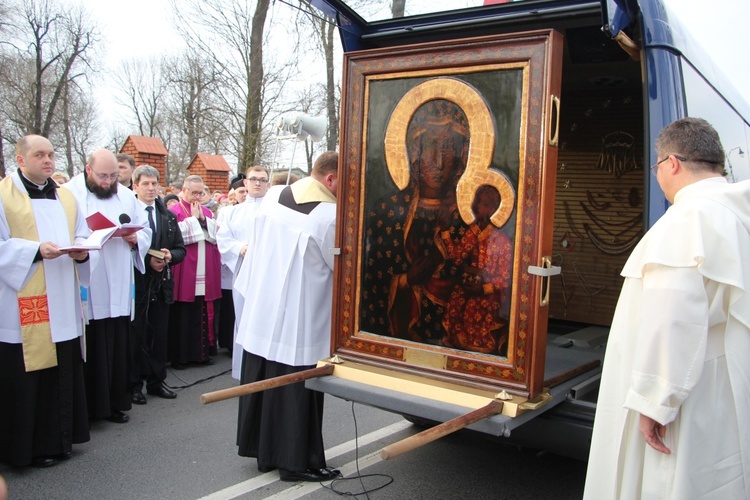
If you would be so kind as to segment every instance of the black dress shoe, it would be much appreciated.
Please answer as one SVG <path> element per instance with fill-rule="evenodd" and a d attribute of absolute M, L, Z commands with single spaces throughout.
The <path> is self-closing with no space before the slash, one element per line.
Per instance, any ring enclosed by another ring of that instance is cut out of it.
<path fill-rule="evenodd" d="M 139 405 L 143 405 L 147 404 L 147 401 L 144 395 L 141 390 L 133 390 L 132 393 L 131 400 L 133 404 Z"/>
<path fill-rule="evenodd" d="M 112 414 L 108 417 L 105 417 L 107 421 L 115 423 L 127 423 L 129 420 L 129 416 L 121 411 L 117 410 L 112 410 Z"/>
<path fill-rule="evenodd" d="M 59 462 L 55 457 L 45 456 L 40 457 L 35 457 L 32 461 L 32 465 L 37 468 L 47 468 L 55 465 Z"/>
<path fill-rule="evenodd" d="M 183 364 L 178 362 L 172 362 L 170 367 L 176 370 L 183 370 L 187 367 Z"/>
<path fill-rule="evenodd" d="M 282 481 L 296 482 L 300 481 L 313 482 L 327 481 L 335 479 L 341 476 L 340 470 L 328 468 L 324 468 L 322 469 L 308 469 L 305 471 L 291 471 L 283 469 L 279 469 L 279 474 Z"/>
<path fill-rule="evenodd" d="M 162 385 L 152 388 L 148 388 L 146 392 L 150 395 L 154 395 L 166 399 L 174 399 L 178 396 L 176 393 L 168 389 Z"/>
<path fill-rule="evenodd" d="M 214 364 L 214 360 L 210 358 L 206 358 L 208 359 L 198 362 L 198 364 L 203 365 L 212 365 Z"/>
<path fill-rule="evenodd" d="M 58 459 L 63 460 L 69 460 L 72 456 L 72 451 L 66 451 L 57 456 Z"/>

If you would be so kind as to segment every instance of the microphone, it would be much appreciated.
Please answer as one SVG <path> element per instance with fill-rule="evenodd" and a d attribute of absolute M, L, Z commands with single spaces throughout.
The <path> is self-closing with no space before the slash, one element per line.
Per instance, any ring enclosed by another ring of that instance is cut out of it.
<path fill-rule="evenodd" d="M 127 214 L 123 213 L 121 215 L 120 213 L 119 220 L 120 224 L 124 224 L 129 223 L 131 222 L 131 218 Z"/>

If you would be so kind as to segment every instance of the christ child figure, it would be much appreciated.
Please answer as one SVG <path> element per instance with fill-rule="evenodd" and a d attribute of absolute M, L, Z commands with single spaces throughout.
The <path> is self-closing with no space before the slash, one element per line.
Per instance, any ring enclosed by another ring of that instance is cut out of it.
<path fill-rule="evenodd" d="M 500 334 L 505 324 L 500 315 L 502 301 L 507 300 L 511 280 L 512 264 L 512 242 L 505 232 L 492 224 L 490 218 L 500 205 L 501 198 L 497 188 L 483 184 L 477 190 L 472 205 L 475 220 L 460 240 L 454 240 L 447 229 L 447 220 L 440 220 L 440 236 L 448 253 L 448 259 L 463 269 L 461 283 L 456 285 L 452 291 L 444 320 L 446 334 L 442 342 L 444 346 L 485 353 L 499 353 L 508 337 Z"/>

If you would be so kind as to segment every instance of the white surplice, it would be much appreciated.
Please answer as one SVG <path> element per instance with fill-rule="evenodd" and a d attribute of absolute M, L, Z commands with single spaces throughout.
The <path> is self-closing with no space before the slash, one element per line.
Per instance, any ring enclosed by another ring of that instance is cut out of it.
<path fill-rule="evenodd" d="M 84 240 L 90 233 L 79 207 L 75 231 L 75 241 L 71 243 L 67 217 L 60 200 L 36 199 L 31 200 L 40 242 L 11 237 L 6 215 L 0 197 L 0 302 L 3 306 L 3 313 L 0 317 L 0 342 L 18 344 L 22 343 L 17 293 L 23 288 L 39 266 L 39 262 L 33 263 L 41 242 L 50 241 L 61 246 L 68 246 Z M 66 254 L 55 259 L 43 259 L 52 339 L 56 343 L 73 339 L 82 335 L 83 325 L 79 287 L 76 277 L 75 261 Z M 78 270 L 82 282 L 88 279 L 88 263 L 78 264 Z M 16 171 L 12 176 L 15 186 L 25 194 L 26 189 Z"/>
<path fill-rule="evenodd" d="M 137 200 L 133 192 L 118 184 L 117 194 L 108 199 L 100 199 L 86 188 L 84 174 L 79 174 L 62 186 L 72 192 L 87 217 L 99 211 L 115 224 L 119 224 L 121 214 L 127 214 L 130 223 L 145 226 L 137 232 L 137 249 L 133 250 L 127 242 L 119 237 L 114 237 L 106 242 L 102 250 L 90 252 L 91 260 L 91 279 L 88 297 L 88 318 L 96 320 L 131 315 L 134 286 L 133 267 L 141 273 L 145 272 L 144 258 L 151 244 L 151 232 L 145 212 L 139 208 Z"/>
<path fill-rule="evenodd" d="M 257 213 L 253 248 L 248 251 L 235 282 L 234 290 L 242 296 L 244 303 L 239 317 L 236 343 L 243 346 L 244 350 L 269 360 L 292 366 L 311 365 L 330 355 L 331 318 L 336 204 L 332 202 L 321 202 L 307 215 L 285 207 L 278 202 L 281 192 L 288 186 L 275 186 L 269 190 Z M 296 194 L 317 180 L 306 178 L 290 186 L 297 200 L 303 200 Z"/>
<path fill-rule="evenodd" d="M 584 496 L 591 500 L 624 499 L 750 499 L 750 352 L 750 278 L 750 181 L 730 185 L 722 178 L 708 178 L 683 188 L 675 195 L 675 202 L 636 247 L 622 271 L 625 280 L 614 317 L 604 363 Z M 664 442 L 672 454 L 662 454 L 648 446 L 639 431 L 639 413 L 667 426 Z"/>
<path fill-rule="evenodd" d="M 241 267 L 243 259 L 240 253 L 243 246 L 248 244 L 248 252 L 252 245 L 255 225 L 255 217 L 264 197 L 255 198 L 248 196 L 243 203 L 230 207 L 226 207 L 219 212 L 217 219 L 217 224 L 219 228 L 217 232 L 217 245 L 221 255 L 222 267 L 222 289 L 232 289 L 235 277 Z M 239 381 L 242 355 L 242 346 L 236 346 L 232 351 L 232 377 Z M 235 312 L 234 341 L 236 345 L 237 331 L 243 306 L 243 299 L 241 295 L 234 292 L 232 296 Z"/>

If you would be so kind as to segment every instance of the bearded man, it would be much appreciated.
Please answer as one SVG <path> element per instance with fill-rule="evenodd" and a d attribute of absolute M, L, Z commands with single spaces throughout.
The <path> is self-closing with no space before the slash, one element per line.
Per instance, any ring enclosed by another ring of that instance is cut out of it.
<path fill-rule="evenodd" d="M 130 417 L 123 412 L 131 409 L 131 397 L 128 372 L 129 332 L 134 284 L 133 267 L 143 274 L 145 270 L 144 259 L 151 242 L 151 232 L 144 211 L 138 209 L 137 200 L 132 191 L 118 183 L 118 166 L 116 156 L 109 150 L 99 148 L 89 156 L 84 172 L 76 176 L 63 186 L 72 192 L 86 216 L 99 213 L 116 223 L 134 223 L 145 228 L 124 236 L 111 238 L 101 250 L 91 253 L 91 278 L 87 303 L 89 323 L 86 328 L 86 351 L 85 376 L 90 418 L 103 418 L 116 423 L 127 423 Z"/>

